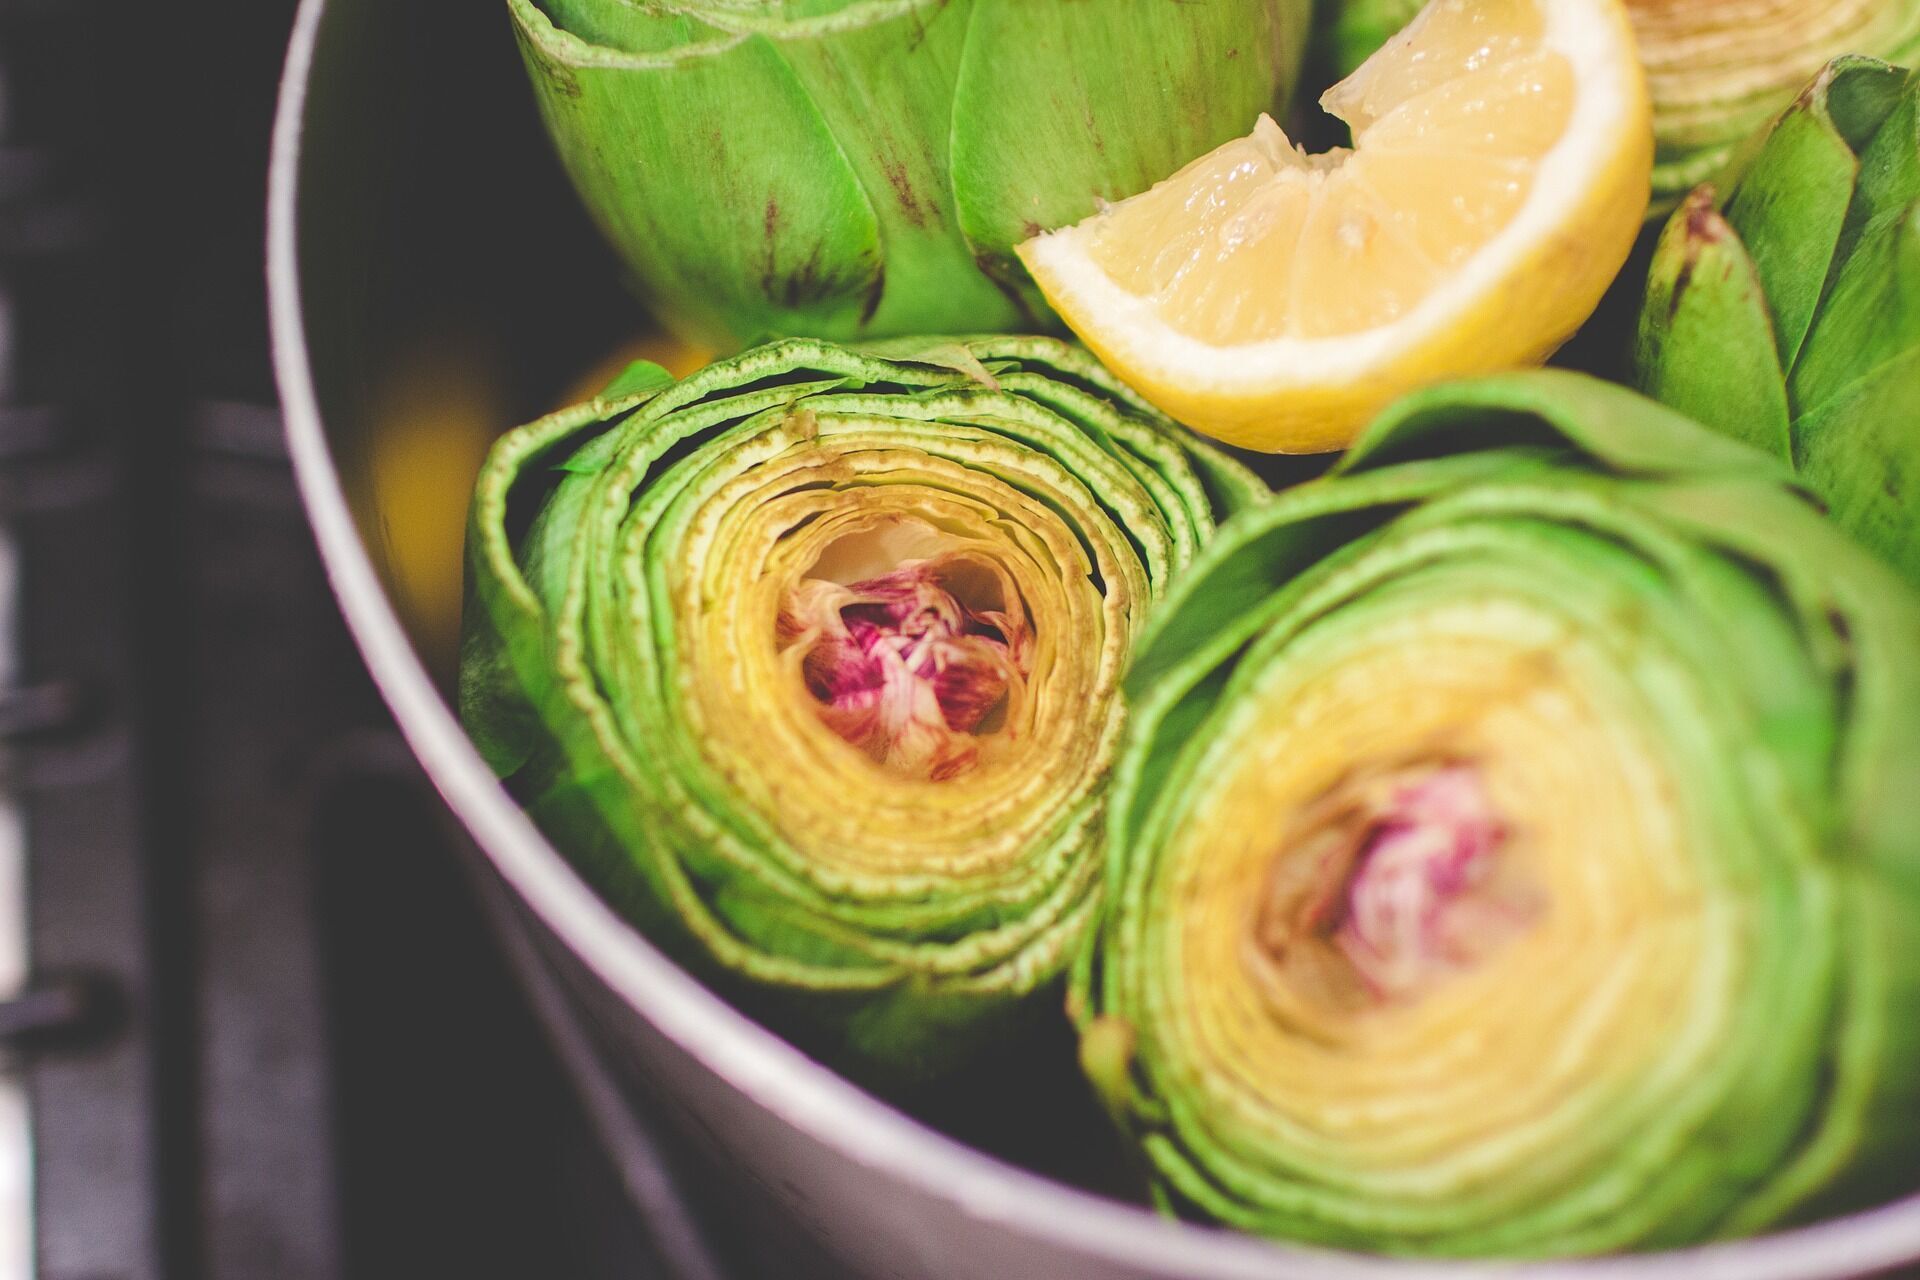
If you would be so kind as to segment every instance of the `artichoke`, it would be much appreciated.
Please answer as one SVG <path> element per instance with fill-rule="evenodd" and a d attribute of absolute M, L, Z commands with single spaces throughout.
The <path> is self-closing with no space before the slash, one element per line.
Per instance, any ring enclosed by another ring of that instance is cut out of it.
<path fill-rule="evenodd" d="M 686 338 L 723 350 L 791 333 L 836 338 L 1031 328 L 1050 315 L 1010 251 L 1015 242 L 1093 214 L 1098 202 L 1132 195 L 1245 129 L 1248 121 L 1285 103 L 1304 43 L 1311 0 L 1204 0 L 1203 4 L 1129 4 L 1121 22 L 1107 5 L 984 0 L 508 0 L 543 119 L 576 186 L 662 323 Z"/>
<path fill-rule="evenodd" d="M 1265 495 L 1258 478 L 1148 408 L 1081 351 L 1049 338 L 1009 337 L 850 349 L 798 338 L 758 348 L 678 380 L 640 362 L 599 397 L 504 435 L 478 479 L 469 532 L 470 583 L 460 679 L 460 712 L 482 754 L 558 846 L 653 938 L 759 1013 L 851 1071 L 883 1082 L 929 1076 L 953 1064 L 1061 973 L 1089 917 L 1098 883 L 1105 784 L 1123 720 L 1117 682 L 1147 610 L 1230 511 Z"/>
<path fill-rule="evenodd" d="M 1802 501 L 1779 464 L 1622 388 L 1559 370 L 1446 385 L 1398 402 L 1335 468 L 1224 527 L 1156 615 L 1125 685 L 1134 717 L 1113 779 L 1107 905 L 1071 991 L 1085 1066 L 1173 1208 L 1277 1236 L 1406 1254 L 1536 1256 L 1675 1246 L 1912 1188 L 1920 1117 L 1920 871 L 1920 598 Z"/>
<path fill-rule="evenodd" d="M 1668 223 L 1655 250 L 1639 326 L 1634 372 L 1641 388 L 1681 411 L 1791 463 L 1844 527 L 1920 582 L 1920 267 L 1920 78 L 1873 59 L 1847 57 L 1831 63 L 1761 139 L 1723 198 L 1711 185 L 1697 189 Z"/>
<path fill-rule="evenodd" d="M 1664 215 L 1689 188 L 1720 173 L 1742 141 L 1790 102 L 1795 91 L 1828 59 L 1851 51 L 1902 61 L 1920 51 L 1920 0 L 1643 0 L 1624 0 L 1640 46 L 1655 110 L 1656 150 L 1652 213 Z M 1321 39 L 1332 65 L 1344 77 L 1419 11 L 1422 0 L 1334 0 Z"/>

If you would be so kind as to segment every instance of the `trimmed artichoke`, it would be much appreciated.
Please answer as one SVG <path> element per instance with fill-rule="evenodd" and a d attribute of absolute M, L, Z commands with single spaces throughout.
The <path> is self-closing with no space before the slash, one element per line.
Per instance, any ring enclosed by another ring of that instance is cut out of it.
<path fill-rule="evenodd" d="M 575 185 L 665 326 L 721 351 L 785 333 L 837 338 L 1030 328 L 1050 315 L 1010 251 L 1015 242 L 1093 214 L 1098 202 L 1133 195 L 1285 103 L 1306 35 L 1311 0 L 1227 0 L 1129 7 L 1122 22 L 1105 5 L 995 0 L 508 0 L 542 114 Z"/>
<path fill-rule="evenodd" d="M 963 1060 L 970 1043 L 1060 975 L 1088 920 L 1098 879 L 1105 784 L 1123 720 L 1117 682 L 1147 610 L 1231 510 L 1265 496 L 1258 479 L 1145 406 L 1081 351 L 1051 339 L 1014 337 L 855 349 L 791 339 L 720 362 L 679 381 L 639 363 L 598 398 L 504 435 L 477 483 L 469 536 L 471 581 L 460 688 L 461 715 L 484 756 L 543 828 L 652 938 L 850 1071 L 884 1079 L 929 1075 Z"/>
<path fill-rule="evenodd" d="M 1920 582 L 1920 77 L 1871 59 L 1848 57 L 1830 64 L 1764 136 L 1723 198 L 1709 185 L 1695 191 L 1667 225 L 1656 249 L 1639 326 L 1634 373 L 1643 390 L 1683 412 L 1791 463 L 1844 527 Z"/>
<path fill-rule="evenodd" d="M 1794 92 L 1828 59 L 1851 51 L 1904 61 L 1920 51 L 1920 0 L 1691 0 L 1624 0 L 1641 48 L 1655 111 L 1656 146 L 1652 214 L 1664 215 L 1687 189 L 1720 173 L 1743 140 L 1789 103 Z M 1336 71 L 1345 76 L 1420 10 L 1423 0 L 1334 0 L 1322 38 Z"/>
<path fill-rule="evenodd" d="M 1400 401 L 1324 479 L 1303 484 L 1224 528 L 1156 616 L 1126 683 L 1133 718 L 1112 789 L 1107 905 L 1072 990 L 1085 1067 L 1144 1157 L 1168 1206 L 1259 1232 L 1346 1247 L 1429 1255 L 1545 1256 L 1673 1246 L 1912 1188 L 1920 1122 L 1920 866 L 1920 599 L 1793 494 L 1780 465 L 1623 389 L 1557 370 L 1448 385 Z"/>

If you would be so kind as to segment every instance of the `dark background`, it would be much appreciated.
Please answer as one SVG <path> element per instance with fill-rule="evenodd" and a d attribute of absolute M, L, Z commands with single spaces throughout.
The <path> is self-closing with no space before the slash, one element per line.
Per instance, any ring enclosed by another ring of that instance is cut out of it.
<path fill-rule="evenodd" d="M 28 808 L 36 991 L 74 1007 L 18 1038 L 35 1101 L 41 1274 L 49 1280 L 327 1280 L 336 1277 L 646 1277 L 663 1273 L 478 919 L 439 812 L 367 681 L 324 584 L 283 454 L 269 365 L 262 261 L 265 170 L 275 86 L 294 7 L 286 0 L 0 0 L 0 283 L 15 374 L 0 387 L 0 514 L 23 542 L 23 684 L 0 696 L 6 775 Z"/>

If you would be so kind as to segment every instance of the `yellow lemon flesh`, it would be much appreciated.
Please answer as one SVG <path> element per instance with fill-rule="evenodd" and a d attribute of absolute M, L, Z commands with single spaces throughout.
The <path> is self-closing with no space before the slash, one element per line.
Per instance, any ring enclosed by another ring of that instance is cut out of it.
<path fill-rule="evenodd" d="M 1354 149 L 1302 154 L 1270 118 L 1149 190 L 1076 225 L 1029 240 L 1017 250 L 1056 311 L 1105 362 L 1155 404 L 1192 426 L 1236 445 L 1280 453 L 1343 448 L 1378 409 L 1407 390 L 1449 377 L 1540 363 L 1588 316 L 1628 255 L 1648 204 L 1653 150 L 1647 87 L 1619 0 L 1436 0 L 1321 103 L 1353 128 Z"/>

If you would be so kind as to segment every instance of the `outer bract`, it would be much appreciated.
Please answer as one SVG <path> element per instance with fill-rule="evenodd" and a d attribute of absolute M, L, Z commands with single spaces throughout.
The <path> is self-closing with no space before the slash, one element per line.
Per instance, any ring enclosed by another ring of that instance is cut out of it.
<path fill-rule="evenodd" d="M 1722 172 L 1742 140 L 1790 102 L 1794 93 L 1828 58 L 1855 52 L 1904 62 L 1920 50 L 1920 0 L 1678 0 L 1626 0 L 1646 68 L 1655 111 L 1657 145 L 1653 211 L 1663 215 L 1687 189 Z M 1324 46 L 1340 75 L 1351 70 L 1421 9 L 1420 0 L 1338 0 L 1325 11 Z"/>
<path fill-rule="evenodd" d="M 1452 384 L 1400 401 L 1328 477 L 1295 488 L 1223 529 L 1156 618 L 1127 682 L 1134 714 L 1111 796 L 1110 869 L 1102 923 L 1073 984 L 1085 1064 L 1172 1207 L 1263 1233 L 1354 1248 L 1427 1255 L 1546 1256 L 1674 1247 L 1912 1190 L 1920 1118 L 1920 847 L 1920 598 L 1793 493 L 1783 466 L 1623 389 L 1559 371 Z"/>
<path fill-rule="evenodd" d="M 664 325 L 722 351 L 785 333 L 834 337 L 1033 328 L 1048 315 L 1009 251 L 1019 239 L 1090 215 L 1099 200 L 1129 196 L 1240 131 L 1258 112 L 1284 105 L 1304 42 L 1311 0 L 1208 0 L 1202 4 L 1103 4 L 989 0 L 507 0 L 544 119 L 577 188 Z"/>
<path fill-rule="evenodd" d="M 505 435 L 480 476 L 469 534 L 471 582 L 461 677 L 461 714 L 484 755 L 547 833 L 657 942 L 832 1061 L 866 1077 L 926 1076 L 959 1064 L 973 1041 L 1060 976 L 1090 914 L 1099 873 L 1105 783 L 1123 719 L 1118 679 L 1148 610 L 1214 531 L 1216 517 L 1265 495 L 1256 478 L 1144 406 L 1083 353 L 1053 339 L 1012 337 L 859 351 L 801 339 L 764 346 L 677 381 L 640 363 L 599 398 Z"/>
<path fill-rule="evenodd" d="M 1657 247 L 1639 327 L 1635 377 L 1646 392 L 1706 423 L 1790 462 L 1840 524 L 1920 583 L 1920 82 L 1903 70 L 1865 58 L 1843 58 L 1827 67 L 1755 145 L 1724 197 L 1709 185 L 1696 190 L 1669 222 Z"/>

